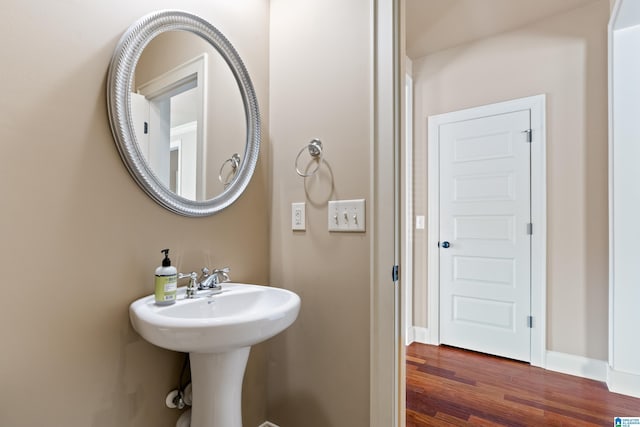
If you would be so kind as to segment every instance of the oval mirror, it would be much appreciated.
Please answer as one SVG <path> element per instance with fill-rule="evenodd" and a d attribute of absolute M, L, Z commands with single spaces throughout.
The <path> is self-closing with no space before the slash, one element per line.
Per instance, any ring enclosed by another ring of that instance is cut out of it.
<path fill-rule="evenodd" d="M 114 53 L 109 69 L 107 84 L 107 98 L 110 123 L 116 144 L 125 165 L 135 180 L 148 195 L 167 209 L 185 216 L 204 216 L 213 214 L 229 206 L 239 197 L 248 185 L 256 166 L 260 142 L 260 120 L 256 96 L 246 68 L 230 42 L 212 25 L 200 17 L 181 11 L 159 11 L 145 16 L 133 24 L 122 37 Z"/>

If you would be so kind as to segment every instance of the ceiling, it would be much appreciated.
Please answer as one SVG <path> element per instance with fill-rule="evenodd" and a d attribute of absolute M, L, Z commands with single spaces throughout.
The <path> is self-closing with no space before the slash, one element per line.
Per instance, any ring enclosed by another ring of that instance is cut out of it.
<path fill-rule="evenodd" d="M 592 2 L 609 0 L 406 0 L 406 33 L 407 55 L 411 58 L 418 58 L 434 52 L 518 28 L 553 15 L 565 12 Z"/>

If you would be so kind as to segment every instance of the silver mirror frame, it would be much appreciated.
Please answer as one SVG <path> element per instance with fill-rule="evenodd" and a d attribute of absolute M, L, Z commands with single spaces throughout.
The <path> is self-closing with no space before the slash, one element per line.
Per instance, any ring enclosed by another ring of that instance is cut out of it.
<path fill-rule="evenodd" d="M 248 73 L 239 55 L 225 36 L 206 20 L 187 12 L 175 10 L 165 10 L 151 13 L 139 19 L 123 34 L 115 50 L 109 68 L 107 80 L 107 103 L 110 126 L 120 155 L 127 169 L 143 191 L 162 206 L 178 214 L 191 217 L 199 217 L 212 215 L 229 206 L 239 198 L 248 185 L 254 172 L 258 157 L 261 137 L 259 109 L 254 89 Z M 193 33 L 207 41 L 216 49 L 228 64 L 237 82 L 244 104 L 247 133 L 244 157 L 234 178 L 223 192 L 211 199 L 203 201 L 193 201 L 177 195 L 170 191 L 158 178 L 145 161 L 135 137 L 131 109 L 131 94 L 135 68 L 144 49 L 154 37 L 168 31 L 187 31 Z"/>

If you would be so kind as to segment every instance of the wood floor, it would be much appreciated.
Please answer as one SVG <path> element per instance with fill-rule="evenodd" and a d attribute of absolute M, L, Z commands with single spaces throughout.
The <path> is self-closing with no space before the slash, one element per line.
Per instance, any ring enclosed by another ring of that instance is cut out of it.
<path fill-rule="evenodd" d="M 460 426 L 465 425 L 498 426 L 613 426 L 613 417 L 640 417 L 640 399 L 609 392 L 604 383 L 545 370 L 524 363 L 444 346 L 435 346 L 413 343 L 407 349 L 407 427 L 430 426 Z"/>

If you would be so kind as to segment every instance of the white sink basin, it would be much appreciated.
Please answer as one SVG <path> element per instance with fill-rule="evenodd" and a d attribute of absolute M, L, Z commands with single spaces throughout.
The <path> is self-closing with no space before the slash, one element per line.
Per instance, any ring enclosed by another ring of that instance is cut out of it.
<path fill-rule="evenodd" d="M 203 292 L 200 297 L 193 299 L 185 299 L 185 288 L 179 288 L 176 303 L 169 306 L 159 306 L 155 304 L 153 295 L 142 298 L 132 303 L 130 307 L 130 316 L 134 329 L 146 340 L 160 347 L 181 352 L 212 353 L 225 352 L 232 349 L 250 346 L 265 340 L 281 332 L 292 324 L 297 317 L 300 305 L 300 298 L 293 292 L 283 289 L 256 285 L 225 283 L 221 294 L 206 296 Z"/>
<path fill-rule="evenodd" d="M 176 303 L 169 306 L 156 306 L 154 294 L 132 302 L 129 309 L 130 317 L 134 329 L 145 339 L 151 343 L 166 349 L 189 353 L 190 358 L 192 385 L 192 410 L 184 413 L 185 421 L 191 427 L 242 427 L 241 408 L 242 381 L 251 346 L 276 335 L 291 325 L 297 317 L 300 307 L 300 298 L 293 292 L 278 288 L 244 284 L 224 283 L 222 294 L 208 295 L 203 291 L 196 299 L 185 299 L 185 287 L 179 288 Z"/>

